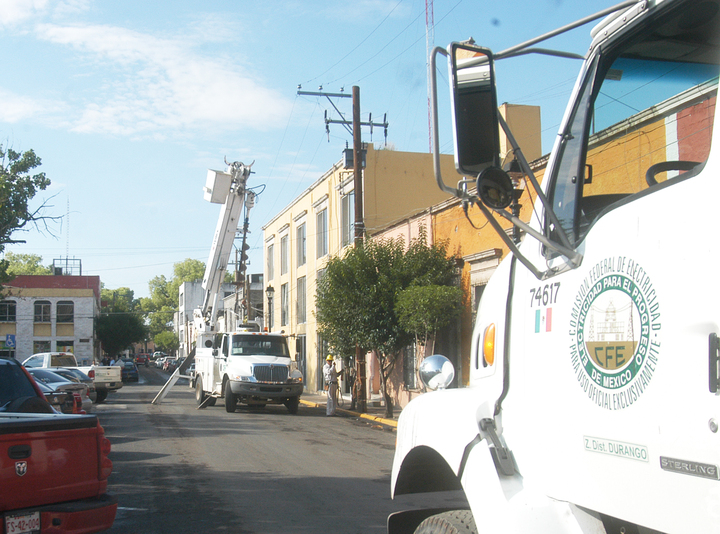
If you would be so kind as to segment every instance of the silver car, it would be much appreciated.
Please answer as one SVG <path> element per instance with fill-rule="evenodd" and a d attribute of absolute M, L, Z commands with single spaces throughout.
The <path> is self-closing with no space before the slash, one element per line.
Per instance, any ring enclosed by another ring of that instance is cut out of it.
<path fill-rule="evenodd" d="M 88 395 L 88 386 L 82 383 L 69 380 L 57 373 L 48 369 L 42 368 L 28 368 L 27 370 L 37 382 L 41 383 L 50 388 L 55 392 L 76 392 L 80 394 L 82 401 L 82 409 L 87 413 L 91 413 L 93 404 Z"/>

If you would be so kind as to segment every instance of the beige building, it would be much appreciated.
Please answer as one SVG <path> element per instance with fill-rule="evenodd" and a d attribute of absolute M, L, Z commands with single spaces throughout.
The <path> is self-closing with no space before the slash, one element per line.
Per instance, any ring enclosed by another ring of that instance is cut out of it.
<path fill-rule="evenodd" d="M 354 177 L 352 168 L 346 169 L 338 162 L 275 217 L 263 227 L 265 267 L 266 300 L 265 325 L 272 331 L 284 331 L 289 337 L 291 350 L 297 354 L 298 367 L 303 372 L 307 390 L 313 392 L 322 390 L 322 365 L 329 349 L 318 334 L 315 318 L 315 302 L 316 280 L 330 257 L 340 254 L 344 248 L 354 243 Z M 377 149 L 368 144 L 363 175 L 363 192 L 364 222 L 367 233 L 371 234 L 424 208 L 447 200 L 450 196 L 439 190 L 434 179 L 432 154 L 412 153 Z M 441 162 L 443 173 L 446 177 L 457 176 L 452 157 L 444 155 Z"/>
<path fill-rule="evenodd" d="M 100 295 L 101 285 L 99 276 L 41 275 L 20 275 L 3 287 L 4 297 L 0 302 L 0 357 L 9 357 L 23 361 L 36 353 L 55 351 L 73 352 L 81 365 L 89 365 L 100 359 L 100 348 L 95 338 L 94 322 L 100 311 Z"/>

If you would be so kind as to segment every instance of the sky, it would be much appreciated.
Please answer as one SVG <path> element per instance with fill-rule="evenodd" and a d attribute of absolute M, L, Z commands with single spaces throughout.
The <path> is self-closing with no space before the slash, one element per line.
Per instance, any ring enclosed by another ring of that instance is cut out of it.
<path fill-rule="evenodd" d="M 45 214 L 61 218 L 54 226 L 13 233 L 22 243 L 6 246 L 6 252 L 41 255 L 43 266 L 64 258 L 81 259 L 83 275 L 98 275 L 106 288 L 129 287 L 137 297 L 149 297 L 148 282 L 156 276 L 173 277 L 173 265 L 190 258 L 207 262 L 220 207 L 202 199 L 207 169 L 225 170 L 224 160 L 255 164 L 247 185 L 261 192 L 250 214 L 249 273 L 263 272 L 262 227 L 341 159 L 346 144 L 352 145 L 352 135 L 340 124 L 331 124 L 326 132 L 325 111 L 332 119 L 352 118 L 351 98 L 328 98 L 299 95 L 297 90 L 351 94 L 353 85 L 360 88 L 361 121 L 389 122 L 386 141 L 382 128 L 362 128 L 363 141 L 402 151 L 429 152 L 427 48 L 470 39 L 497 52 L 614 5 L 610 0 L 393 0 L 275 1 L 223 0 L 0 0 L 0 44 L 4 70 L 0 82 L 0 145 L 19 151 L 34 149 L 52 186 L 36 196 L 33 207 L 45 202 Z M 581 63 L 575 60 L 526 56 L 497 62 L 498 102 L 542 106 L 543 152 L 550 150 Z M 452 153 L 451 120 L 446 108 L 447 70 L 444 64 L 438 71 L 441 152 Z M 584 54 L 590 43 L 591 23 L 540 46 Z"/>

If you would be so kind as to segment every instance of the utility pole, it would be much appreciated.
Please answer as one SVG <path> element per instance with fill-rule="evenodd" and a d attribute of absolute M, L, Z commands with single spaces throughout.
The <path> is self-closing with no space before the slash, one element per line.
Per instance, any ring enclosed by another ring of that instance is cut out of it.
<path fill-rule="evenodd" d="M 325 118 L 326 128 L 329 133 L 329 125 L 334 123 L 341 124 L 346 128 L 352 123 L 353 148 L 354 197 L 355 207 L 354 238 L 356 247 L 362 246 L 365 233 L 363 197 L 362 160 L 362 146 L 361 126 L 370 126 L 371 130 L 376 126 L 383 126 L 386 140 L 388 124 L 385 114 L 383 123 L 373 123 L 371 114 L 368 122 L 361 122 L 360 103 L 360 89 L 357 85 L 352 87 L 352 95 L 348 95 L 343 92 L 339 93 L 308 92 L 303 91 L 299 85 L 297 95 L 320 96 L 325 96 L 343 120 L 336 120 Z M 357 407 L 361 413 L 366 412 L 367 406 L 366 367 L 365 355 L 360 347 L 356 347 L 355 361 L 356 365 L 356 380 L 359 381 Z M 347 98 L 352 96 L 353 114 L 351 123 L 345 119 L 329 97 Z"/>
<path fill-rule="evenodd" d="M 355 212 L 355 248 L 363 246 L 364 233 L 363 202 L 362 157 L 362 144 L 360 118 L 360 90 L 358 86 L 353 86 L 352 90 L 353 114 L 353 148 Z M 359 411 L 364 414 L 367 410 L 366 364 L 364 351 L 356 345 L 356 380 L 359 380 L 357 406 Z"/>

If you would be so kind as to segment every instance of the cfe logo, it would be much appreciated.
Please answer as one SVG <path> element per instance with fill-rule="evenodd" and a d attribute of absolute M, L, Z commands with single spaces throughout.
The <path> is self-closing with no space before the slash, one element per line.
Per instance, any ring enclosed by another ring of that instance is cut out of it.
<path fill-rule="evenodd" d="M 647 273 L 633 261 L 622 257 L 605 260 L 594 267 L 582 283 L 574 301 L 570 324 L 571 346 L 571 364 L 579 384 L 589 399 L 601 407 L 610 410 L 623 409 L 633 404 L 644 392 L 651 380 L 657 366 L 660 347 L 660 332 L 661 328 L 659 306 L 654 288 Z"/>

